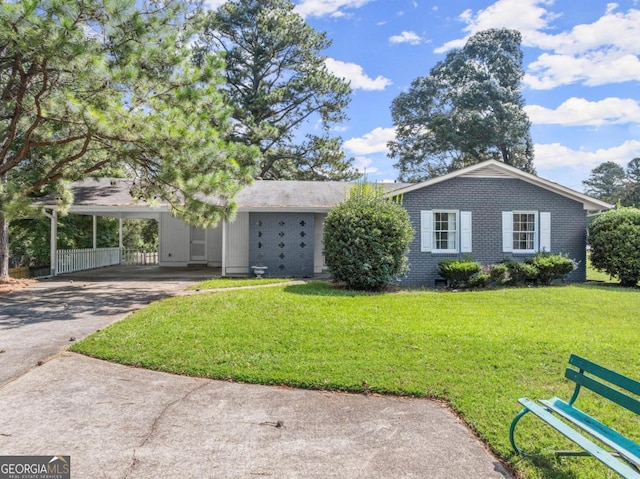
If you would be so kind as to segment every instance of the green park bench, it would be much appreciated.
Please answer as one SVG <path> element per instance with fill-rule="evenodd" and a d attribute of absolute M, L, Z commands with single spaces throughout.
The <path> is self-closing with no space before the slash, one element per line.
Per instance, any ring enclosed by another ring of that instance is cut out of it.
<path fill-rule="evenodd" d="M 511 424 L 509 436 L 512 447 L 518 454 L 527 455 L 515 443 L 514 434 L 517 423 L 528 411 L 541 419 L 580 447 L 583 451 L 556 451 L 556 455 L 571 456 L 592 456 L 624 478 L 640 479 L 640 445 L 573 406 L 582 388 L 587 388 L 602 397 L 636 414 L 640 415 L 640 382 L 634 380 L 576 355 L 571 355 L 569 362 L 572 367 L 566 368 L 565 377 L 576 384 L 572 397 L 566 402 L 556 397 L 550 399 L 534 401 L 524 397 L 517 400 L 525 408 L 517 414 Z M 591 438 L 598 440 L 604 447 L 593 442 Z M 578 428 L 571 427 L 568 423 Z"/>

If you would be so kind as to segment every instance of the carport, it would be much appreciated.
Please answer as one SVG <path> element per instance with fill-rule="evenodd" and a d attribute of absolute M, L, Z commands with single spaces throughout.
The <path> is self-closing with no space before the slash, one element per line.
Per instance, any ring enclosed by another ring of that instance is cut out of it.
<path fill-rule="evenodd" d="M 46 204 L 42 206 L 43 213 L 50 219 L 50 246 L 51 276 L 67 273 L 121 264 L 122 260 L 123 238 L 123 220 L 128 218 L 137 219 L 153 219 L 160 221 L 161 213 L 168 211 L 167 206 L 162 204 L 155 205 L 133 199 L 129 192 L 133 184 L 133 180 L 119 179 L 102 179 L 98 180 L 87 180 L 73 185 L 74 201 L 68 212 L 72 214 L 93 216 L 93 247 L 88 249 L 62 250 L 57 249 L 58 225 L 58 207 L 54 204 Z M 104 248 L 97 248 L 97 238 L 98 232 L 97 221 L 98 217 L 118 218 L 119 222 L 119 236 L 118 247 Z"/>
<path fill-rule="evenodd" d="M 195 265 L 219 268 L 222 275 L 250 275 L 254 266 L 266 267 L 266 276 L 287 277 L 311 277 L 326 271 L 323 250 L 324 219 L 332 207 L 343 200 L 353 184 L 341 182 L 294 181 L 257 181 L 241 190 L 236 197 L 237 215 L 211 228 L 203 229 L 191 226 L 171 215 L 169 205 L 161 201 L 148 202 L 136 199 L 130 194 L 135 181 L 126 179 L 97 179 L 73 183 L 74 201 L 68 213 L 93 216 L 93 247 L 83 250 L 58 250 L 57 245 L 59 211 L 53 201 L 40 205 L 51 220 L 50 252 L 51 256 L 51 275 L 122 264 L 122 221 L 127 218 L 156 219 L 159 225 L 159 241 L 158 262 L 160 266 L 183 267 Z M 119 246 L 111 248 L 97 248 L 97 217 L 117 218 L 120 223 Z"/>

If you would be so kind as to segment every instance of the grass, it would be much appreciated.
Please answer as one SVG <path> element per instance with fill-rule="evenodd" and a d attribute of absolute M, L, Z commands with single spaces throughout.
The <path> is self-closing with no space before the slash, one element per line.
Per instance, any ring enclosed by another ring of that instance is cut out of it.
<path fill-rule="evenodd" d="M 365 294 L 338 290 L 323 282 L 260 289 L 240 290 L 165 299 L 148 307 L 75 345 L 72 350 L 109 360 L 174 373 L 257 383 L 361 392 L 365 380 L 373 392 L 444 398 L 490 447 L 525 478 L 593 478 L 612 477 L 596 460 L 588 458 L 567 458 L 559 462 L 548 453 L 552 448 L 567 447 L 559 435 L 535 418 L 525 417 L 518 426 L 518 441 L 523 448 L 544 453 L 536 459 L 513 457 L 508 440 L 509 424 L 519 409 L 517 398 L 570 397 L 571 386 L 562 376 L 570 353 L 579 354 L 635 378 L 640 378 L 638 317 L 640 312 L 640 291 L 609 286 L 573 286 L 542 288 L 505 289 L 475 292 L 402 291 L 394 294 Z M 640 442 L 640 421 L 586 395 L 578 405 Z"/>
<path fill-rule="evenodd" d="M 202 282 L 189 288 L 191 290 L 215 289 L 232 288 L 263 285 L 291 282 L 291 278 L 241 278 L 218 277 L 220 278 L 214 278 Z"/>

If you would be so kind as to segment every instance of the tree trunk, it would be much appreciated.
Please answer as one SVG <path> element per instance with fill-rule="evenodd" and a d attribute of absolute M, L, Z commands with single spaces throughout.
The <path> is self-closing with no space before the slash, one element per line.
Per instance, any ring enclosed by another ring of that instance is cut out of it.
<path fill-rule="evenodd" d="M 9 277 L 9 222 L 7 218 L 0 212 L 0 281 Z"/>

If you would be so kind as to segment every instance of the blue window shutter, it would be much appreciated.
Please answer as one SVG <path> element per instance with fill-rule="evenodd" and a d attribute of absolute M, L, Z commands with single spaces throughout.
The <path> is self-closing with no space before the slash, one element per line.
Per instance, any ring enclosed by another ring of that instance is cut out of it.
<path fill-rule="evenodd" d="M 472 252 L 472 213 L 469 211 L 460 211 L 460 251 L 463 253 L 468 253 Z"/>
<path fill-rule="evenodd" d="M 540 212 L 539 216 L 540 218 L 539 222 L 540 226 L 540 251 L 551 252 L 551 220 L 549 212 Z"/>
<path fill-rule="evenodd" d="M 432 249 L 432 239 L 433 217 L 433 212 L 429 210 L 425 210 L 420 212 L 421 216 L 421 225 L 420 229 L 421 239 L 421 252 L 430 252 Z"/>
<path fill-rule="evenodd" d="M 510 211 L 502 211 L 502 232 L 503 252 L 513 252 L 513 213 Z"/>

